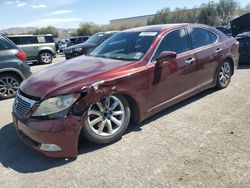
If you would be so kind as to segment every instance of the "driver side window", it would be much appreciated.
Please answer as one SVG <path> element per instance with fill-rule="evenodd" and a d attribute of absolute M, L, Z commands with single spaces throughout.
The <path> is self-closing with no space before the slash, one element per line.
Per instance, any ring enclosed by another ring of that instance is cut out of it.
<path fill-rule="evenodd" d="M 191 50 L 189 45 L 187 35 L 184 29 L 180 29 L 171 32 L 166 35 L 161 42 L 161 43 L 158 48 L 154 56 L 154 59 L 158 57 L 159 56 L 161 52 L 166 51 L 172 51 L 177 53 L 178 54 Z"/>

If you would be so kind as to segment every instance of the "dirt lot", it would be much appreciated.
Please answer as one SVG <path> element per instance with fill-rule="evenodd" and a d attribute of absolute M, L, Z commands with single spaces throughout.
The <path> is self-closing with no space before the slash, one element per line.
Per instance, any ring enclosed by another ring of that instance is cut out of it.
<path fill-rule="evenodd" d="M 11 123 L 11 107 L 13 100 L 0 101 L 0 187 L 94 187 L 195 187 L 240 187 L 245 188 L 250 186 L 250 65 L 237 70 L 228 89 L 218 91 L 211 89 L 193 97 L 156 115 L 139 125 L 131 125 L 125 136 L 119 141 L 111 145 L 100 146 L 89 143 L 81 143 L 79 147 L 79 157 L 74 161 L 63 159 L 51 159 L 34 152 L 20 142 Z M 33 71 L 40 70 L 47 66 L 32 66 Z M 62 61 L 61 56 L 56 61 Z"/>

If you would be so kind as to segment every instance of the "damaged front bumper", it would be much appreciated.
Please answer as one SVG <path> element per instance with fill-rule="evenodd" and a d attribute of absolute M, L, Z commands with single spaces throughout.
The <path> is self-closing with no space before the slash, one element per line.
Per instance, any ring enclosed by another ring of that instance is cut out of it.
<path fill-rule="evenodd" d="M 39 120 L 31 118 L 27 120 L 22 120 L 17 117 L 15 113 L 12 113 L 13 117 L 13 121 L 18 134 L 21 140 L 26 144 L 35 150 L 40 152 L 50 157 L 68 157 L 77 158 L 78 152 L 78 140 L 81 129 L 84 124 L 85 118 L 78 116 L 70 115 L 62 119 L 52 120 Z"/>
<path fill-rule="evenodd" d="M 61 115 L 57 117 L 37 117 L 35 118 L 31 116 L 37 106 L 37 102 L 23 96 L 18 93 L 16 98 L 21 98 L 19 102 L 15 100 L 12 113 L 14 125 L 21 140 L 35 150 L 40 152 L 50 157 L 69 157 L 76 158 L 78 154 L 78 142 L 80 133 L 84 125 L 87 118 L 87 110 L 89 106 L 96 102 L 100 98 L 105 95 L 107 95 L 114 91 L 115 87 L 107 85 L 103 89 L 99 87 L 105 83 L 104 81 L 100 81 L 93 84 L 89 87 L 83 87 L 81 90 L 81 94 L 78 99 L 69 109 L 65 115 Z M 23 118 L 16 114 L 18 106 L 24 101 L 28 101 L 28 104 L 24 104 L 20 109 L 24 109 L 29 103 L 31 107 Z"/>

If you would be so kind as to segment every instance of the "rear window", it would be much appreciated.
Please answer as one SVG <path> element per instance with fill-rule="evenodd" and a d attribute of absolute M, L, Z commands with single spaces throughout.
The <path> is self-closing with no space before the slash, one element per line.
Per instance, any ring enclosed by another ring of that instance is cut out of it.
<path fill-rule="evenodd" d="M 8 37 L 9 39 L 13 41 L 16 45 L 25 45 L 34 44 L 35 42 L 34 41 L 34 37 L 30 36 L 31 37 L 28 36 L 26 37 Z"/>
<path fill-rule="evenodd" d="M 48 43 L 54 43 L 54 40 L 52 36 L 45 36 L 44 39 L 45 37 L 45 42 Z"/>
<path fill-rule="evenodd" d="M 214 43 L 218 41 L 218 36 L 215 34 L 211 32 L 209 32 L 210 38 L 212 43 Z"/>
<path fill-rule="evenodd" d="M 216 42 L 218 38 L 216 35 L 205 29 L 199 28 L 188 28 L 188 32 L 194 49 L 197 48 L 205 46 Z"/>
<path fill-rule="evenodd" d="M 6 50 L 14 48 L 8 43 L 8 42 L 1 38 L 0 39 L 0 50 Z"/>

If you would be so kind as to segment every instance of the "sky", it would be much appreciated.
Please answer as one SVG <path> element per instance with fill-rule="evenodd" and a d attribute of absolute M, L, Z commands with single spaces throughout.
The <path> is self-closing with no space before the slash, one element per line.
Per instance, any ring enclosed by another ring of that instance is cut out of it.
<path fill-rule="evenodd" d="M 0 29 L 4 29 L 12 27 L 44 27 L 51 25 L 60 28 L 77 28 L 80 23 L 89 22 L 93 22 L 97 24 L 108 24 L 110 20 L 115 19 L 138 16 L 156 13 L 157 10 L 168 7 L 172 10 L 177 7 L 184 8 L 182 7 L 193 8 L 194 6 L 198 6 L 209 1 L 210 0 L 191 0 L 193 1 L 185 0 L 0 0 L 0 10 L 1 14 L 0 19 Z M 250 1 L 248 0 L 239 0 L 242 7 L 246 6 Z M 218 0 L 213 1 L 218 2 Z"/>

